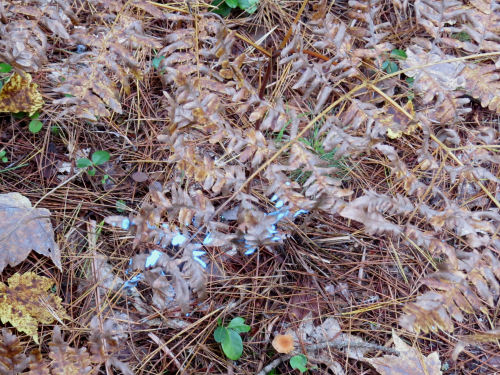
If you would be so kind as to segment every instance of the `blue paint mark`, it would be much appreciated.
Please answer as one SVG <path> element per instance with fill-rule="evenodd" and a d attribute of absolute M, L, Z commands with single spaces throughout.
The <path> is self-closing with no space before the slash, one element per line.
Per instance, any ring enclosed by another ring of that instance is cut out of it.
<path fill-rule="evenodd" d="M 130 227 L 130 220 L 128 218 L 125 218 L 122 220 L 121 227 L 123 230 L 128 230 Z"/>
<path fill-rule="evenodd" d="M 76 49 L 76 53 L 79 54 L 84 53 L 87 49 L 88 48 L 84 45 L 80 44 L 78 44 Z"/>
<path fill-rule="evenodd" d="M 200 258 L 196 257 L 192 258 L 197 262 L 205 269 L 207 268 L 207 264 Z"/>
<path fill-rule="evenodd" d="M 277 233 L 276 225 L 274 223 L 269 229 L 268 227 L 268 231 L 270 234 L 274 234 Z"/>
<path fill-rule="evenodd" d="M 278 195 L 274 194 L 271 198 L 270 201 L 273 202 L 274 202 L 279 199 Z"/>
<path fill-rule="evenodd" d="M 131 289 L 129 288 L 134 288 L 137 286 L 138 282 L 144 279 L 144 275 L 142 273 L 137 275 L 136 275 L 129 280 L 125 281 L 123 285 L 125 287 L 123 288 Z"/>
<path fill-rule="evenodd" d="M 253 247 L 245 251 L 244 255 L 251 255 L 258 249 L 255 247 Z"/>
<path fill-rule="evenodd" d="M 145 263 L 145 267 L 151 267 L 155 266 L 158 260 L 159 260 L 163 253 L 157 250 L 153 250 L 149 256 L 147 258 Z"/>
<path fill-rule="evenodd" d="M 295 218 L 300 215 L 302 214 L 306 214 L 310 212 L 309 211 L 304 209 L 299 209 L 298 211 L 293 214 L 294 219 Z"/>
<path fill-rule="evenodd" d="M 177 233 L 173 238 L 171 242 L 171 243 L 173 246 L 177 246 L 183 244 L 187 239 L 185 236 L 179 233 Z"/>
<path fill-rule="evenodd" d="M 284 201 L 282 200 L 278 200 L 275 205 L 275 207 L 279 209 L 279 208 L 283 207 L 284 203 Z"/>
<path fill-rule="evenodd" d="M 193 250 L 192 253 L 194 257 L 198 257 L 202 256 L 206 254 L 206 251 L 200 250 Z"/>
<path fill-rule="evenodd" d="M 207 246 L 208 245 L 211 243 L 212 243 L 213 239 L 211 234 L 212 233 L 208 232 L 203 241 L 203 245 Z"/>

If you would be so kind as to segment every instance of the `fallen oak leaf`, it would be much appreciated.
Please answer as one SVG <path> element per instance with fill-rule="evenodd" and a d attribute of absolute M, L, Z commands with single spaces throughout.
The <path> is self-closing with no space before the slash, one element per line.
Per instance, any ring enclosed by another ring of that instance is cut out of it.
<path fill-rule="evenodd" d="M 416 375 L 441 375 L 441 364 L 438 352 L 434 352 L 425 357 L 415 348 L 408 346 L 393 330 L 393 338 L 395 349 L 399 352 L 400 356 L 390 355 L 385 355 L 382 357 L 362 359 L 371 365 L 382 375 L 405 375 L 409 374 Z"/>
<path fill-rule="evenodd" d="M 29 199 L 18 193 L 9 193 L 7 194 L 0 194 L 0 273 L 8 265 L 13 267 L 24 261 L 31 251 L 33 250 L 42 255 L 50 257 L 56 266 L 61 270 L 61 264 L 60 251 L 58 246 L 54 240 L 53 228 L 49 219 L 50 211 L 43 208 L 33 208 Z"/>
<path fill-rule="evenodd" d="M 61 305 L 61 298 L 47 291 L 53 287 L 53 280 L 42 276 L 39 276 L 32 272 L 28 272 L 21 275 L 17 273 L 8 279 L 9 287 L 0 281 L 0 319 L 4 324 L 8 322 L 18 330 L 24 332 L 33 337 L 34 341 L 38 343 L 37 327 L 39 322 L 45 324 L 49 324 L 57 320 L 68 318 L 67 313 Z"/>

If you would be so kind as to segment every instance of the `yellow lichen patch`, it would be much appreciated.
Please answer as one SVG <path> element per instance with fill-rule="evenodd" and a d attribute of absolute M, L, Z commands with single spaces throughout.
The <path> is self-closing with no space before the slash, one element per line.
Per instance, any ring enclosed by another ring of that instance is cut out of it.
<path fill-rule="evenodd" d="M 38 86 L 36 83 L 32 83 L 32 76 L 26 72 L 24 77 L 15 72 L 10 79 L 6 82 L 0 91 L 0 112 L 9 112 L 13 113 L 22 112 L 28 112 L 30 116 L 40 109 L 44 103 L 42 96 L 38 90 Z"/>
<path fill-rule="evenodd" d="M 8 279 L 8 286 L 0 282 L 0 318 L 3 324 L 9 322 L 13 326 L 20 331 L 32 336 L 35 342 L 38 343 L 38 338 L 37 329 L 38 323 L 49 324 L 56 320 L 60 320 L 67 317 L 67 313 L 61 305 L 61 298 L 47 291 L 54 285 L 50 278 L 39 276 L 32 272 L 28 272 L 21 275 L 16 273 Z"/>

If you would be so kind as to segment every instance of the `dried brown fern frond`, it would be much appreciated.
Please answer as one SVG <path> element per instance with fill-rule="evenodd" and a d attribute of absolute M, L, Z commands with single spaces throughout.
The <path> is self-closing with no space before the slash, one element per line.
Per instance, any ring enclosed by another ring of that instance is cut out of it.
<path fill-rule="evenodd" d="M 497 231 L 500 220 L 500 215 L 494 211 L 470 211 L 464 208 L 460 207 L 454 202 L 449 202 L 443 211 L 436 211 L 424 204 L 419 205 L 419 211 L 425 216 L 429 223 L 433 226 L 435 230 L 439 231 L 444 228 L 448 230 L 453 231 L 459 236 L 465 237 L 469 245 L 474 248 L 482 246 L 488 246 L 491 242 L 490 234 L 494 235 Z"/>
<path fill-rule="evenodd" d="M 463 115 L 470 112 L 470 108 L 464 106 L 470 102 L 469 98 L 463 98 L 463 92 L 458 89 L 465 87 L 465 80 L 462 74 L 466 64 L 459 62 L 452 62 L 440 63 L 441 61 L 454 58 L 452 56 L 444 55 L 441 51 L 434 47 L 429 51 L 417 45 L 413 45 L 407 49 L 408 58 L 403 63 L 403 69 L 414 68 L 406 74 L 414 78 L 413 88 L 418 95 L 422 105 L 416 108 L 423 112 L 424 116 L 432 122 L 452 125 L 457 121 L 463 119 Z"/>
<path fill-rule="evenodd" d="M 409 330 L 417 332 L 421 331 L 425 332 L 434 331 L 440 329 L 450 332 L 454 330 L 453 319 L 461 323 L 464 319 L 462 312 L 471 313 L 478 311 L 486 311 L 488 307 L 494 307 L 494 302 L 500 295 L 500 261 L 491 251 L 485 250 L 481 253 L 476 251 L 470 252 L 457 251 L 458 267 L 453 267 L 448 263 L 444 263 L 441 270 L 431 275 L 424 280 L 424 284 L 437 291 L 430 291 L 418 296 L 416 302 L 406 304 L 403 310 L 406 314 L 400 318 L 400 325 Z"/>
<path fill-rule="evenodd" d="M 483 107 L 500 114 L 500 72 L 493 64 L 487 65 L 468 64 L 461 73 L 465 79 L 465 89 L 475 98 L 480 100 Z"/>
<path fill-rule="evenodd" d="M 406 198 L 402 196 L 390 197 L 370 191 L 364 195 L 355 199 L 344 207 L 339 213 L 343 217 L 363 223 L 366 231 L 370 234 L 383 233 L 389 233 L 394 235 L 398 235 L 402 233 L 402 229 L 400 225 L 392 223 L 384 218 L 383 213 L 394 215 L 402 215 L 410 213 L 414 208 L 413 204 Z"/>
<path fill-rule="evenodd" d="M 462 1 L 458 0 L 416 0 L 414 4 L 417 22 L 424 27 L 428 34 L 429 34 L 434 38 L 436 42 L 440 41 L 446 25 L 448 23 L 454 22 L 458 17 L 466 12 L 466 9 Z"/>
<path fill-rule="evenodd" d="M 79 117 L 94 121 L 99 117 L 105 117 L 111 114 L 108 108 L 117 113 L 122 113 L 122 108 L 118 96 L 118 87 L 115 83 L 116 79 L 126 91 L 130 92 L 129 81 L 131 77 L 140 78 L 139 64 L 134 57 L 134 51 L 140 48 L 160 48 L 161 44 L 157 38 L 145 34 L 142 23 L 138 20 L 125 14 L 117 15 L 111 14 L 111 18 L 116 18 L 116 22 L 110 27 L 105 23 L 90 30 L 79 28 L 71 37 L 76 43 L 89 47 L 88 51 L 72 56 L 60 63 L 60 73 L 53 74 L 53 78 L 60 85 L 52 91 L 65 94 L 65 97 L 54 101 L 53 104 L 69 106 L 60 114 L 72 113 Z"/>
<path fill-rule="evenodd" d="M 90 323 L 91 334 L 89 340 L 89 346 L 92 362 L 100 365 L 104 365 L 108 368 L 112 366 L 120 370 L 123 375 L 134 375 L 127 364 L 120 359 L 129 360 L 131 353 L 120 353 L 124 343 L 127 339 L 130 328 L 126 322 L 130 319 L 128 315 L 124 313 L 113 313 L 113 315 L 105 319 L 102 317 L 94 316 Z M 124 358 L 120 357 L 127 356 Z"/>
<path fill-rule="evenodd" d="M 205 294 L 207 279 L 204 270 L 200 264 L 193 259 L 193 251 L 202 246 L 196 245 L 186 245 L 180 257 L 174 258 L 162 251 L 158 252 L 159 256 L 154 265 L 146 270 L 148 254 L 144 254 L 136 255 L 133 259 L 133 268 L 140 271 L 144 271 L 144 282 L 152 288 L 153 292 L 152 302 L 158 308 L 162 310 L 179 308 L 184 312 L 188 312 L 192 298 L 192 294 L 196 294 L 198 298 L 203 299 Z"/>
<path fill-rule="evenodd" d="M 470 6 L 464 8 L 464 12 L 459 14 L 459 17 L 455 16 L 456 22 L 445 28 L 452 38 L 443 38 L 443 42 L 447 45 L 457 48 L 461 48 L 469 52 L 476 53 L 481 51 L 490 52 L 495 52 L 500 50 L 500 2 L 497 0 L 470 0 Z M 466 40 L 459 40 L 460 37 Z"/>
<path fill-rule="evenodd" d="M 35 354 L 31 357 L 30 370 L 29 375 L 54 375 L 58 374 L 67 375 L 73 374 L 80 375 L 85 375 L 96 374 L 98 369 L 92 365 L 89 354 L 85 348 L 74 348 L 69 346 L 64 340 L 61 333 L 60 327 L 56 326 L 53 331 L 52 340 L 49 344 L 50 350 L 48 355 L 49 360 L 45 359 L 39 354 Z"/>
<path fill-rule="evenodd" d="M 4 375 L 17 374 L 22 372 L 28 365 L 28 359 L 24 353 L 24 349 L 21 347 L 19 339 L 7 329 L 3 327 L 2 331 L 2 335 L 0 338 L 0 374 Z"/>
<path fill-rule="evenodd" d="M 37 0 L 31 1 L 19 0 L 7 2 L 7 6 L 1 6 L 0 12 L 0 57 L 20 72 L 25 71 L 38 71 L 47 61 L 47 51 L 49 40 L 55 41 L 60 38 L 65 42 L 69 42 L 71 38 L 69 33 L 73 28 L 73 24 L 77 24 L 78 20 L 69 3 L 63 0 L 56 1 L 46 0 Z"/>
<path fill-rule="evenodd" d="M 318 22 L 318 26 L 316 30 L 313 26 L 313 32 L 319 36 L 320 40 L 314 43 L 316 47 L 326 49 L 327 56 L 332 59 L 325 61 L 317 62 L 311 59 L 303 50 L 303 39 L 299 28 L 295 31 L 295 35 L 291 42 L 282 50 L 280 64 L 291 64 L 291 72 L 297 72 L 299 75 L 298 81 L 291 87 L 295 90 L 302 89 L 304 100 L 314 94 L 316 102 L 314 112 L 317 113 L 321 110 L 333 91 L 336 84 L 346 78 L 358 75 L 357 67 L 360 61 L 354 62 L 348 57 L 353 43 L 350 36 L 346 31 L 346 26 L 340 22 L 335 22 L 332 15 L 325 17 L 324 22 Z"/>
<path fill-rule="evenodd" d="M 349 12 L 349 14 L 352 18 L 361 21 L 367 25 L 364 27 L 358 27 L 354 32 L 362 36 L 363 40 L 366 42 L 363 48 L 374 48 L 382 42 L 390 33 L 381 30 L 386 29 L 391 26 L 390 22 L 378 23 L 379 15 L 383 5 L 383 1 L 379 0 L 349 0 L 348 5 L 354 9 Z"/>

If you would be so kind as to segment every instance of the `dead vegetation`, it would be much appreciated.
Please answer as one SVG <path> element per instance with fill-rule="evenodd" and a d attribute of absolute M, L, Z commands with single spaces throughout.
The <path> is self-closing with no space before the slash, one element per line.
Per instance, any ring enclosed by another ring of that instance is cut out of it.
<path fill-rule="evenodd" d="M 311 372 L 341 374 L 492 374 L 500 370 L 499 342 L 500 250 L 499 236 L 500 4 L 497 0 L 425 0 L 295 1 L 261 0 L 253 16 L 237 10 L 226 19 L 210 12 L 211 6 L 200 1 L 12 0 L 0 2 L 0 61 L 13 69 L 0 72 L 0 194 L 0 317 L 4 327 L 0 341 L 0 374 L 241 374 L 290 373 L 289 356 L 305 354 Z M 225 324 L 240 315 L 252 329 L 243 335 L 243 354 L 237 362 L 227 359 L 213 335 L 219 320 Z M 279 334 L 294 342 L 279 354 L 270 345 Z M 102 149 L 112 155 L 109 161 L 98 161 L 93 154 Z M 41 132 L 31 132 L 30 117 L 43 123 Z M 11 284 L 20 278 L 34 289 Z M 76 166 L 85 157 L 90 163 L 86 169 Z"/>

